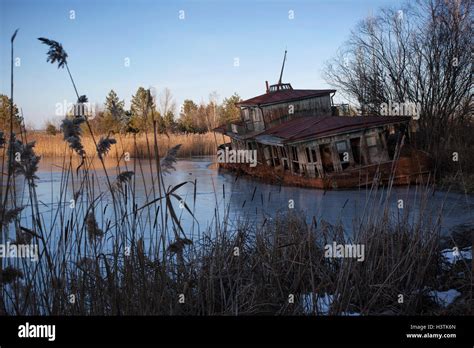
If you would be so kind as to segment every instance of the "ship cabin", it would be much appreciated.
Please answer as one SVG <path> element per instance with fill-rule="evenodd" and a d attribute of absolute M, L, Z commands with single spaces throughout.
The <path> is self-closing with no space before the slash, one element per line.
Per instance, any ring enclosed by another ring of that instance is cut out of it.
<path fill-rule="evenodd" d="M 214 131 L 230 137 L 231 142 L 220 146 L 236 150 L 256 150 L 259 169 L 251 169 L 237 165 L 222 163 L 223 168 L 241 170 L 251 175 L 263 177 L 277 177 L 279 182 L 312 187 L 353 187 L 363 184 L 361 180 L 362 175 L 376 180 L 378 172 L 382 181 L 386 180 L 393 176 L 396 184 L 407 184 L 413 182 L 421 182 L 430 175 L 431 160 L 427 154 L 403 145 L 408 143 L 411 116 L 347 116 L 348 105 L 335 105 L 333 100 L 336 90 L 330 89 L 294 89 L 291 84 L 281 82 L 286 59 L 286 50 L 278 83 L 270 86 L 266 81 L 264 94 L 242 101 L 236 104 L 240 109 L 240 121 L 216 127 Z"/>
<path fill-rule="evenodd" d="M 240 107 L 240 121 L 216 128 L 215 131 L 230 137 L 232 143 L 224 145 L 237 150 L 257 150 L 258 163 L 295 175 L 311 178 L 322 178 L 332 173 L 338 173 L 355 168 L 391 161 L 394 157 L 397 143 L 406 132 L 410 117 L 400 116 L 337 116 L 337 107 L 333 102 L 334 90 L 293 89 L 290 83 L 280 83 L 270 86 L 266 82 L 266 93 L 236 104 Z"/>

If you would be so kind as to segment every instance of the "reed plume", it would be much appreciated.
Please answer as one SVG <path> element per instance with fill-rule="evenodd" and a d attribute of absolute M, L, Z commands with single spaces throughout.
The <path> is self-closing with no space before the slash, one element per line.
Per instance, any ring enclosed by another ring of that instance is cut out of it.
<path fill-rule="evenodd" d="M 82 117 L 76 117 L 71 119 L 66 117 L 62 122 L 61 127 L 62 133 L 63 131 L 64 140 L 68 143 L 70 148 L 76 152 L 80 156 L 84 159 L 86 154 L 81 140 L 82 133 L 81 124 L 85 122 L 85 119 Z"/>
<path fill-rule="evenodd" d="M 17 207 L 10 209 L 4 210 L 0 202 L 0 217 L 4 217 L 3 218 L 2 224 L 8 224 L 15 220 L 23 209 L 25 208 L 23 207 Z"/>
<path fill-rule="evenodd" d="M 1 283 L 6 284 L 12 283 L 16 280 L 20 278 L 21 280 L 23 277 L 23 272 L 17 268 L 16 268 L 12 266 L 7 266 L 1 273 Z"/>
<path fill-rule="evenodd" d="M 98 225 L 94 212 L 89 212 L 86 217 L 86 227 L 90 241 L 91 240 L 101 239 L 104 233 L 98 226 Z"/>
<path fill-rule="evenodd" d="M 115 144 L 116 144 L 116 140 L 113 138 L 105 137 L 101 137 L 98 143 L 97 148 L 97 152 L 100 158 L 103 158 L 109 152 L 112 145 Z"/>
<path fill-rule="evenodd" d="M 10 143 L 11 149 L 9 152 L 9 161 L 11 173 L 16 176 L 17 175 L 24 175 L 26 179 L 31 180 L 37 179 L 36 173 L 38 169 L 38 165 L 40 160 L 40 156 L 37 156 L 34 151 L 35 142 L 30 142 L 26 144 L 19 140 L 14 137 L 12 140 L 14 140 Z"/>
<path fill-rule="evenodd" d="M 181 146 L 181 144 L 179 144 L 169 149 L 165 157 L 160 160 L 160 166 L 163 174 L 168 174 L 173 170 L 175 170 L 174 163 L 176 163 L 177 159 L 177 154 Z"/>

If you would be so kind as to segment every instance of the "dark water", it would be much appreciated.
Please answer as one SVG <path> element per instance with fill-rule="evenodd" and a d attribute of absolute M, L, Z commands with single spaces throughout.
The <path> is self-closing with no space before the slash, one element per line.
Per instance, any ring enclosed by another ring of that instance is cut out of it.
<path fill-rule="evenodd" d="M 309 219 L 324 220 L 332 224 L 342 223 L 349 232 L 352 228 L 354 221 L 370 214 L 375 214 L 382 208 L 378 200 L 386 194 L 387 190 L 380 190 L 375 196 L 365 189 L 330 191 L 273 185 L 260 182 L 247 177 L 236 178 L 234 174 L 227 172 L 219 172 L 215 167 L 212 157 L 179 160 L 175 165 L 176 170 L 165 177 L 165 186 L 170 187 L 188 181 L 197 183 L 196 200 L 194 205 L 194 184 L 188 183 L 176 191 L 193 211 L 198 223 L 191 217 L 177 200 L 174 205 L 186 230 L 202 231 L 214 223 L 217 215 L 219 220 L 223 220 L 225 208 L 229 209 L 229 220 L 244 219 L 256 224 L 260 223 L 266 218 L 271 220 L 277 213 L 293 208 L 305 212 Z M 435 217 L 441 212 L 442 231 L 446 232 L 461 225 L 473 225 L 474 196 L 457 193 L 436 192 L 429 195 L 423 213 L 426 218 Z M 49 159 L 43 159 L 38 173 L 37 190 L 38 198 L 41 202 L 40 208 L 47 225 L 50 221 L 58 204 L 69 204 L 68 201 L 59 201 L 61 175 L 60 162 Z M 402 214 L 405 209 L 410 209 L 411 218 L 415 220 L 420 212 L 423 187 L 393 187 L 389 207 L 391 215 L 396 218 Z M 149 162 L 141 159 L 142 169 L 137 171 L 136 178 L 137 205 L 144 204 L 151 199 L 151 178 Z M 97 193 L 107 190 L 103 170 L 97 169 Z M 107 171 L 113 177 L 118 173 L 112 165 Z M 74 193 L 70 182 L 67 188 L 69 197 Z M 403 200 L 403 209 L 398 208 L 399 199 Z M 102 205 L 111 197 L 103 197 Z M 129 162 L 128 169 L 133 168 L 133 162 Z M 21 190 L 17 194 L 26 199 Z"/>

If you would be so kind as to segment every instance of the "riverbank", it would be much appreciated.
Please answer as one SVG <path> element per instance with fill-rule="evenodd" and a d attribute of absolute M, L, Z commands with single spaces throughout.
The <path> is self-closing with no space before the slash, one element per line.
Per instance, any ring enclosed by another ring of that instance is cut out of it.
<path fill-rule="evenodd" d="M 143 237 L 132 239 L 128 251 L 120 250 L 107 253 L 94 228 L 90 226 L 84 227 L 84 245 L 89 251 L 68 256 L 64 259 L 53 257 L 53 263 L 49 267 L 43 262 L 44 272 L 36 274 L 39 279 L 33 280 L 26 276 L 31 273 L 8 265 L 3 271 L 3 285 L 15 305 L 8 314 L 17 315 L 36 314 L 69 315 L 352 315 L 472 315 L 472 249 L 459 250 L 443 249 L 436 226 L 427 230 L 402 223 L 393 223 L 378 216 L 369 224 L 362 226 L 353 239 L 345 238 L 340 228 L 322 221 L 306 224 L 304 215 L 294 212 L 288 212 L 263 225 L 254 226 L 234 221 L 232 228 L 223 222 L 217 224 L 200 239 L 193 241 L 182 237 L 170 242 L 162 252 L 146 246 Z M 359 259 L 343 253 L 328 256 L 327 247 L 335 243 L 346 248 L 354 245 L 361 246 L 363 254 Z M 72 231 L 72 240 L 76 239 L 81 231 L 76 229 Z M 49 249 L 53 254 L 61 251 Z M 69 302 L 72 293 L 75 301 Z M 35 282 L 42 284 L 38 289 Z"/>
<path fill-rule="evenodd" d="M 64 163 L 58 172 L 40 173 L 39 167 L 44 159 L 38 159 L 30 147 L 17 144 L 21 160 L 8 168 L 13 177 L 14 190 L 9 192 L 12 201 L 2 215 L 1 224 L 11 245 L 38 245 L 38 260 L 0 257 L 0 314 L 17 315 L 357 315 L 471 314 L 472 310 L 472 252 L 461 242 L 469 238 L 442 240 L 443 208 L 449 201 L 443 200 L 440 209 L 432 210 L 427 203 L 433 202 L 433 191 L 428 187 L 415 189 L 417 200 L 403 199 L 390 182 L 386 188 L 375 185 L 361 192 L 364 199 L 357 204 L 359 213 L 350 215 L 346 192 L 334 192 L 346 197 L 333 222 L 328 223 L 317 210 L 329 208 L 328 196 L 323 193 L 316 209 L 308 210 L 308 199 L 301 199 L 281 188 L 282 196 L 248 187 L 225 187 L 238 178 L 212 177 L 206 163 L 173 171 L 176 160 L 173 148 L 160 162 L 117 160 L 117 167 L 105 171 L 105 163 L 96 170 L 93 160 L 86 159 L 80 166 Z M 278 210 L 266 204 L 275 199 L 285 208 L 271 215 L 266 212 Z M 235 194 L 244 199 L 233 204 L 231 198 Z M 255 200 L 257 206 L 243 210 Z M 342 223 L 346 214 L 351 225 Z M 468 234 L 472 229 L 472 223 L 468 222 Z M 312 191 L 310 202 L 317 198 Z"/>
<path fill-rule="evenodd" d="M 199 134 L 190 133 L 184 134 L 169 134 L 169 136 L 163 134 L 158 136 L 158 145 L 160 156 L 164 156 L 168 149 L 180 144 L 181 146 L 178 153 L 178 157 L 186 157 L 215 155 L 217 150 L 217 146 L 224 143 L 222 136 L 216 136 L 211 132 Z M 131 158 L 153 158 L 154 154 L 153 148 L 154 144 L 153 134 L 137 134 L 135 137 L 131 135 L 116 134 L 112 136 L 118 141 L 111 149 L 108 155 L 110 157 L 119 158 L 127 152 Z M 69 152 L 67 144 L 64 139 L 62 134 L 51 135 L 41 131 L 28 132 L 28 141 L 36 141 L 35 152 L 42 157 L 62 157 Z M 84 135 L 82 138 L 82 143 L 88 156 L 96 155 L 95 144 L 90 136 Z M 101 139 L 96 134 L 96 140 Z M 134 142 L 136 142 L 136 149 L 134 143 Z"/>

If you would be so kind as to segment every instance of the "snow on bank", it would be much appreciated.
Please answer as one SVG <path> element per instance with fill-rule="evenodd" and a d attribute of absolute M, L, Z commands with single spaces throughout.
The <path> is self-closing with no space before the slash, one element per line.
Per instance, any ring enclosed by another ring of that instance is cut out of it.
<path fill-rule="evenodd" d="M 309 293 L 302 295 L 303 305 L 303 310 L 305 314 L 309 314 L 328 315 L 330 311 L 331 306 L 334 301 L 334 295 L 327 294 L 321 295 Z M 428 295 L 432 297 L 441 307 L 446 307 L 453 303 L 461 294 L 460 292 L 455 289 L 451 289 L 444 291 L 439 291 L 433 290 L 428 292 Z M 361 314 L 357 312 L 341 312 L 340 315 L 343 316 L 360 316 Z M 316 302 L 312 301 L 316 297 Z"/>
<path fill-rule="evenodd" d="M 456 298 L 461 294 L 460 292 L 454 289 L 449 289 L 451 290 L 443 291 L 433 291 L 429 292 L 429 295 L 433 297 L 438 304 L 444 307 L 446 307 L 453 303 Z"/>
<path fill-rule="evenodd" d="M 357 312 L 342 312 L 341 315 L 344 316 L 360 316 L 361 314 Z"/>
<path fill-rule="evenodd" d="M 331 305 L 334 300 L 334 295 L 327 294 L 321 295 L 309 293 L 307 294 L 303 294 L 303 308 L 304 312 L 308 314 L 312 314 L 316 312 L 321 315 L 328 315 Z M 313 298 L 317 298 L 316 303 L 313 302 Z"/>
<path fill-rule="evenodd" d="M 470 247 L 463 250 L 451 249 L 446 249 L 442 251 L 441 250 L 442 255 L 446 258 L 448 262 L 452 264 L 462 259 L 472 259 L 472 247 Z"/>
<path fill-rule="evenodd" d="M 309 293 L 302 295 L 303 303 L 303 309 L 304 313 L 309 314 L 328 315 L 330 311 L 331 306 L 334 301 L 334 295 L 328 294 L 321 295 Z M 339 314 L 342 316 L 360 316 L 360 313 L 354 312 L 343 312 Z M 316 303 L 314 303 L 313 298 L 316 298 Z"/>

